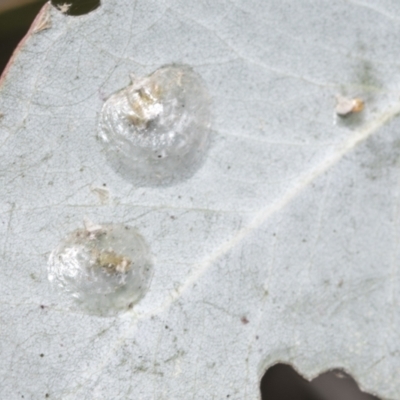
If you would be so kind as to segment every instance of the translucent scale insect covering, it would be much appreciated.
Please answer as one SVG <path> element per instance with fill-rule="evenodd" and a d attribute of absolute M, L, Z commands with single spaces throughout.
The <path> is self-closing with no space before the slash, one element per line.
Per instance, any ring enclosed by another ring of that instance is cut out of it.
<path fill-rule="evenodd" d="M 143 238 L 132 228 L 127 226 L 111 224 L 107 225 L 98 225 L 92 229 L 79 229 L 67 235 L 51 253 L 48 263 L 48 278 L 56 286 L 71 296 L 75 302 L 86 312 L 90 314 L 105 316 L 113 315 L 130 308 L 144 296 L 148 289 L 152 274 L 152 265 L 149 250 Z"/>
<path fill-rule="evenodd" d="M 152 186 L 173 184 L 189 177 L 198 169 L 204 159 L 209 144 L 210 120 L 210 102 L 208 93 L 201 78 L 191 67 L 184 65 L 172 65 L 162 67 L 151 74 L 142 78 L 132 77 L 132 83 L 109 98 L 103 106 L 99 123 L 99 136 L 104 145 L 108 159 L 116 170 L 126 179 L 139 186 Z"/>

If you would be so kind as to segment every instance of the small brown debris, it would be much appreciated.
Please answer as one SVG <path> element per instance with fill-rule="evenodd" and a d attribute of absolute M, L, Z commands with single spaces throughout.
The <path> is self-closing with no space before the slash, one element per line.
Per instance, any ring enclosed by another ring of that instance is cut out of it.
<path fill-rule="evenodd" d="M 97 195 L 99 199 L 101 204 L 105 204 L 109 203 L 110 196 L 110 192 L 109 189 L 104 186 L 100 187 L 92 185 L 90 188 L 91 191 Z"/>
<path fill-rule="evenodd" d="M 62 4 L 60 4 L 56 6 L 58 10 L 62 12 L 64 14 L 68 13 L 69 10 L 72 4 L 64 3 Z"/>
<path fill-rule="evenodd" d="M 97 263 L 100 267 L 104 268 L 110 272 L 125 273 L 130 269 L 131 261 L 127 257 L 116 254 L 114 250 L 101 251 L 97 258 Z"/>
<path fill-rule="evenodd" d="M 348 116 L 350 114 L 357 113 L 361 112 L 364 108 L 364 102 L 362 99 L 358 98 L 347 98 L 337 94 L 336 98 L 337 102 L 335 110 L 337 115 L 338 115 L 342 117 Z"/>

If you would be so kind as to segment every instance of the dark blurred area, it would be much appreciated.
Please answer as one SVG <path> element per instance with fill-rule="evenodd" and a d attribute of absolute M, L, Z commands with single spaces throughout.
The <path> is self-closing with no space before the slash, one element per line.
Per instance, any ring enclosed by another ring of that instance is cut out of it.
<path fill-rule="evenodd" d="M 14 50 L 18 44 L 26 34 L 35 17 L 41 8 L 46 2 L 46 0 L 36 1 L 31 3 L 25 4 L 25 2 L 14 0 L 14 4 L 7 4 L 1 0 L 0 1 L 0 74 L 4 69 Z"/>
<path fill-rule="evenodd" d="M 277 364 L 268 369 L 261 381 L 260 387 L 262 400 L 379 400 L 378 398 L 367 393 L 361 392 L 353 378 L 344 372 L 339 370 L 333 370 L 322 374 L 310 382 L 301 377 L 293 368 L 285 364 Z"/>
<path fill-rule="evenodd" d="M 296 373 L 294 369 L 284 364 L 277 364 L 266 371 L 260 385 L 262 400 L 379 400 L 377 397 L 361 392 L 353 379 L 342 371 L 330 371 L 322 374 L 311 382 L 309 382 Z M 14 50 L 27 32 L 35 17 L 41 8 L 48 1 L 44 0 L 0 0 L 0 74 L 4 69 Z M 67 13 L 71 15 L 80 15 L 85 14 L 97 8 L 100 4 L 100 0 L 53 0 L 51 4 L 62 7 L 66 3 L 71 3 Z"/>
<path fill-rule="evenodd" d="M 68 0 L 70 1 L 62 0 L 51 0 L 52 4 L 62 10 L 65 5 L 68 4 L 68 6 L 66 9 L 66 14 L 74 16 L 77 16 L 89 13 L 95 9 L 100 6 L 100 0 Z"/>
<path fill-rule="evenodd" d="M 26 34 L 31 24 L 41 8 L 48 0 L 0 0 L 0 74 L 4 69 L 14 50 L 18 44 Z M 86 14 L 96 9 L 100 4 L 100 0 L 52 0 L 51 3 L 60 10 L 64 10 L 66 14 L 73 16 Z"/>

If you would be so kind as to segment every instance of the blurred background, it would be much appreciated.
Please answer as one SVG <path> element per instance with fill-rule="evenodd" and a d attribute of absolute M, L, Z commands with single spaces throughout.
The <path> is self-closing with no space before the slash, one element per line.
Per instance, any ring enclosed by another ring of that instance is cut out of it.
<path fill-rule="evenodd" d="M 48 0 L 0 0 L 0 75 L 3 70 L 16 46 L 26 33 L 33 20 L 41 8 Z M 65 4 L 71 4 L 67 13 L 70 15 L 80 15 L 85 14 L 97 8 L 100 4 L 100 0 L 51 0 L 52 5 L 60 7 Z"/>
<path fill-rule="evenodd" d="M 37 1 L 33 0 L 0 0 L 0 75 L 3 70 L 16 46 L 23 37 L 27 31 L 34 18 L 46 0 L 41 0 Z"/>
<path fill-rule="evenodd" d="M 288 365 L 278 364 L 267 370 L 260 384 L 262 400 L 379 400 L 377 397 L 361 392 L 353 379 L 343 371 L 337 370 L 329 371 L 322 374 L 311 382 L 307 381 Z M 26 33 L 38 12 L 47 1 L 43 0 L 0 0 L 0 74 L 4 69 L 14 50 Z M 100 4 L 100 0 L 52 0 L 53 6 L 61 6 L 67 3 L 72 5 L 68 8 L 68 14 L 72 16 L 85 14 L 97 8 Z"/>

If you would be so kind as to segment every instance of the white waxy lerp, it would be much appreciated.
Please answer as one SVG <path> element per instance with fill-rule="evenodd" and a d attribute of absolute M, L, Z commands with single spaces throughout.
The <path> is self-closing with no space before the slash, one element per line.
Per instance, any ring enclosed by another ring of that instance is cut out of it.
<path fill-rule="evenodd" d="M 143 238 L 132 228 L 128 226 L 111 224 L 103 225 L 92 225 L 82 229 L 78 229 L 66 236 L 52 252 L 48 262 L 48 278 L 57 288 L 68 294 L 75 304 L 86 313 L 101 316 L 111 316 L 130 309 L 144 296 L 148 289 L 152 275 L 152 264 L 149 250 Z"/>
<path fill-rule="evenodd" d="M 130 85 L 114 94 L 106 101 L 102 109 L 99 122 L 99 136 L 104 145 L 107 156 L 114 168 L 126 179 L 139 186 L 153 186 L 174 184 L 192 176 L 202 163 L 208 147 L 210 138 L 210 99 L 202 79 L 192 68 L 186 65 L 170 65 L 159 68 L 151 74 L 141 78 L 133 77 Z"/>

